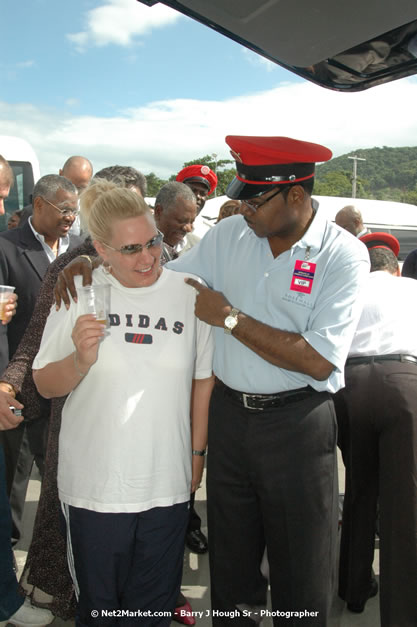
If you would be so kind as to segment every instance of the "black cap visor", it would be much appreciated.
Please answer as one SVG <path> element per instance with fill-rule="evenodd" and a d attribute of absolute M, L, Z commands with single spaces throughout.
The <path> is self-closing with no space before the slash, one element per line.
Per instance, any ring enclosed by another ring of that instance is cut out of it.
<path fill-rule="evenodd" d="M 275 184 L 259 185 L 253 184 L 249 184 L 242 181 L 235 177 L 228 186 L 226 190 L 226 194 L 230 199 L 244 200 L 256 197 L 267 192 L 268 190 L 275 189 L 277 185 Z"/>
<path fill-rule="evenodd" d="M 194 182 L 204 184 L 207 188 L 208 191 L 210 191 L 211 187 L 209 182 L 206 178 L 202 177 L 195 176 L 193 177 L 188 177 L 182 181 L 185 184 Z"/>
<path fill-rule="evenodd" d="M 249 166 L 242 163 L 236 162 L 237 176 L 230 184 L 226 191 L 227 196 L 233 199 L 238 199 L 243 200 L 252 198 L 264 193 L 278 185 L 287 186 L 314 177 L 315 163 L 302 163 L 280 164 Z"/>

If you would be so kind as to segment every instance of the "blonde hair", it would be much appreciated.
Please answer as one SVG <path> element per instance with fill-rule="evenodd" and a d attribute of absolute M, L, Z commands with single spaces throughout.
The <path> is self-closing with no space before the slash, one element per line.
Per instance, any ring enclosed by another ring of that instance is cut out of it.
<path fill-rule="evenodd" d="M 92 239 L 103 243 L 107 243 L 111 240 L 112 234 L 112 229 L 114 222 L 134 217 L 139 217 L 144 215 L 148 215 L 153 219 L 151 211 L 149 207 L 140 195 L 127 188 L 121 187 L 115 183 L 104 179 L 98 179 L 91 182 L 88 188 L 82 192 L 80 198 L 81 220 L 83 228 L 87 229 Z"/>

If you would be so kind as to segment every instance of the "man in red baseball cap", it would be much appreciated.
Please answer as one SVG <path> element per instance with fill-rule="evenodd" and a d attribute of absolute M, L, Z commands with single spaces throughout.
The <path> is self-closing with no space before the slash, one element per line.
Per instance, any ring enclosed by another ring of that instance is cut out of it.
<path fill-rule="evenodd" d="M 370 250 L 377 248 L 382 248 L 387 249 L 392 251 L 397 259 L 400 251 L 400 244 L 397 238 L 390 233 L 382 232 L 371 232 L 359 237 L 359 238 L 366 246 Z"/>
<path fill-rule="evenodd" d="M 197 165 L 191 165 L 184 168 L 177 174 L 176 179 L 177 181 L 182 182 L 189 186 L 195 194 L 197 201 L 197 213 L 199 214 L 204 206 L 207 199 L 214 191 L 218 183 L 217 175 L 206 165 L 199 164 Z"/>

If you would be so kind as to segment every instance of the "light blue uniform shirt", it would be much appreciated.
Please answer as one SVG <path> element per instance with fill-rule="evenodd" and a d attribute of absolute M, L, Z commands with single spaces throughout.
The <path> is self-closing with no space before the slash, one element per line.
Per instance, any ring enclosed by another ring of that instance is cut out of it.
<path fill-rule="evenodd" d="M 280 368 L 263 359 L 221 328 L 215 327 L 215 352 L 213 369 L 216 376 L 233 389 L 249 393 L 273 393 L 300 388 L 309 385 L 319 391 L 335 392 L 344 385 L 344 365 L 362 307 L 361 288 L 369 272 L 369 256 L 365 245 L 350 234 L 325 219 L 318 210 L 307 232 L 291 249 L 274 258 L 267 239 L 256 236 L 240 215 L 223 220 L 206 234 L 199 244 L 178 259 L 168 264 L 170 268 L 198 275 L 212 288 L 223 293 L 232 305 L 257 320 L 278 329 L 301 334 L 305 340 L 335 367 L 328 380 L 319 381 L 301 373 Z M 296 260 L 307 260 L 316 265 L 311 293 L 302 293 L 291 288 Z"/>

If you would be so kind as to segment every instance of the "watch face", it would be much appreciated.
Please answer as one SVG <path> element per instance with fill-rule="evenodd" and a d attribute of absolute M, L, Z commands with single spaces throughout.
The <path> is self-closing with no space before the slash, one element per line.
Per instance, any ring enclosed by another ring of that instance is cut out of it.
<path fill-rule="evenodd" d="M 227 316 L 224 322 L 225 326 L 229 329 L 233 329 L 236 325 L 237 324 L 237 320 L 236 317 L 232 316 L 228 315 L 230 316 Z"/>

